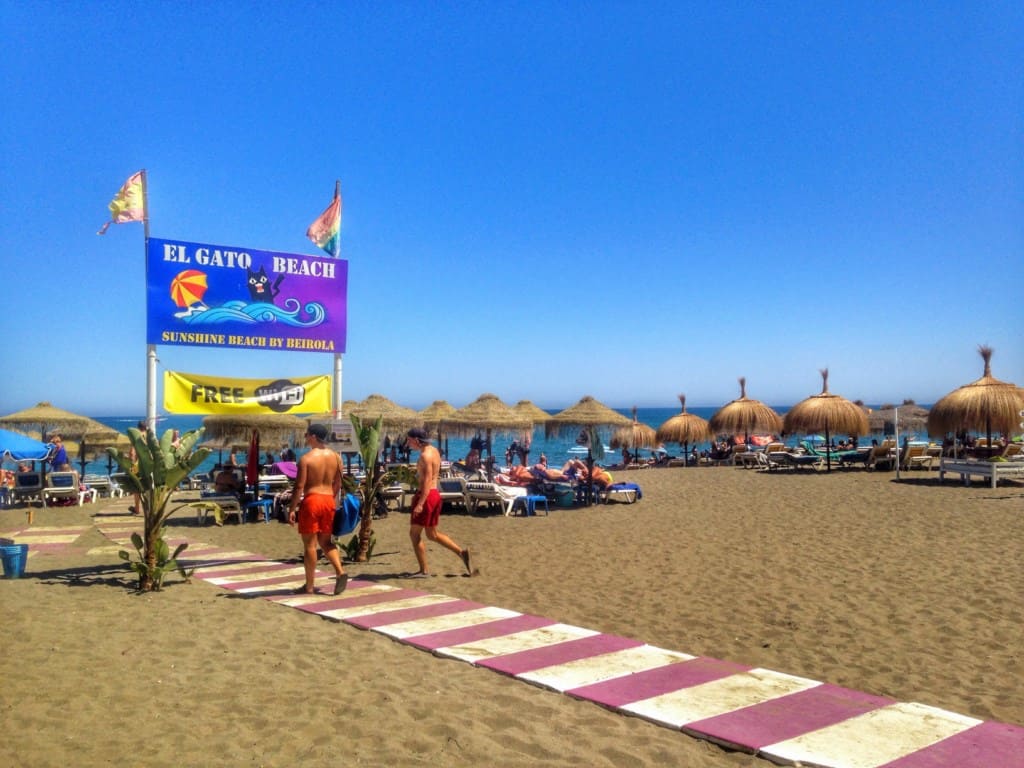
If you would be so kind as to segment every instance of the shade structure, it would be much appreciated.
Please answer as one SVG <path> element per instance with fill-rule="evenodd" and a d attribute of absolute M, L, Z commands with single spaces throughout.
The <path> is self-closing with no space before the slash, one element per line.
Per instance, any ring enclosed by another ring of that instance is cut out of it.
<path fill-rule="evenodd" d="M 444 457 L 448 458 L 447 435 L 447 428 L 444 423 L 445 419 L 458 410 L 445 400 L 436 400 L 418 413 L 424 427 L 429 431 L 437 432 L 438 446 Z"/>
<path fill-rule="evenodd" d="M 494 433 L 509 435 L 516 435 L 524 431 L 532 429 L 533 423 L 529 418 L 519 413 L 503 402 L 494 394 L 484 393 L 471 403 L 451 414 L 444 422 L 445 426 L 453 432 L 468 437 L 480 430 L 486 430 L 489 438 Z"/>
<path fill-rule="evenodd" d="M 853 436 L 865 435 L 869 433 L 868 420 L 864 410 L 853 402 L 839 395 L 828 393 L 828 369 L 823 369 L 821 373 L 823 381 L 823 389 L 821 393 L 809 397 L 794 406 L 784 417 L 783 429 L 787 434 L 816 432 L 820 431 L 824 432 L 826 445 L 828 445 L 832 434 L 843 433 Z M 826 455 L 827 470 L 831 470 L 831 454 Z"/>
<path fill-rule="evenodd" d="M 587 395 L 580 399 L 578 403 L 551 416 L 544 422 L 546 435 L 551 436 L 565 433 L 572 430 L 584 427 L 607 428 L 629 427 L 633 421 L 601 403 L 591 396 Z"/>
<path fill-rule="evenodd" d="M 639 448 L 653 448 L 657 443 L 656 430 L 648 425 L 638 422 L 638 409 L 635 405 L 632 410 L 632 425 L 617 428 L 611 438 L 610 447 L 614 449 L 631 449 L 635 458 Z"/>
<path fill-rule="evenodd" d="M 529 400 L 520 400 L 511 408 L 515 411 L 527 417 L 534 424 L 543 424 L 552 415 Z"/>
<path fill-rule="evenodd" d="M 903 405 L 884 404 L 878 409 L 871 411 L 867 414 L 870 431 L 874 433 L 894 434 L 898 425 L 900 433 L 925 431 L 926 427 L 929 409 L 919 406 L 912 400 L 904 400 Z M 898 414 L 898 424 L 895 422 Z"/>
<path fill-rule="evenodd" d="M 990 347 L 980 346 L 979 351 L 984 361 L 984 371 L 982 377 L 947 394 L 934 404 L 927 418 L 928 435 L 937 437 L 969 430 L 985 433 L 991 446 L 992 433 L 997 432 L 1007 436 L 1020 432 L 1021 412 L 1024 408 L 1024 390 L 1012 383 L 1001 381 L 991 375 L 991 359 L 993 351 Z"/>
<path fill-rule="evenodd" d="M 0 458 L 18 461 L 40 461 L 47 458 L 51 448 L 40 441 L 18 432 L 0 429 Z"/>
<path fill-rule="evenodd" d="M 593 429 L 628 427 L 632 424 L 631 420 L 601 403 L 590 395 L 582 397 L 579 402 L 550 417 L 545 422 L 545 434 L 549 437 L 582 428 L 595 428 Z M 592 475 L 593 457 L 591 447 L 588 443 L 587 464 Z M 591 503 L 594 497 L 592 480 L 588 484 L 587 503 Z"/>
<path fill-rule="evenodd" d="M 436 428 L 440 424 L 446 420 L 451 414 L 455 413 L 457 409 L 445 400 L 434 400 L 431 405 L 423 409 L 419 413 L 419 417 L 424 425 L 428 425 Z"/>
<path fill-rule="evenodd" d="M 748 398 L 745 391 L 746 383 L 745 377 L 739 377 L 741 393 L 739 398 L 732 401 L 721 408 L 712 416 L 708 423 L 713 434 L 731 434 L 744 433 L 744 441 L 748 443 L 749 435 L 754 432 L 766 432 L 774 434 L 780 432 L 783 427 L 782 418 L 769 406 L 760 401 Z"/>
<path fill-rule="evenodd" d="M 254 429 L 258 429 L 262 440 L 267 444 L 278 444 L 291 443 L 300 439 L 307 429 L 307 421 L 297 416 L 285 414 L 240 414 L 238 415 L 212 415 L 204 417 L 203 422 L 206 436 L 212 441 L 224 440 L 224 447 L 239 446 L 248 446 Z"/>
<path fill-rule="evenodd" d="M 707 421 L 697 415 L 687 413 L 685 404 L 686 400 L 685 394 L 678 394 L 681 407 L 681 412 L 669 418 L 656 431 L 656 440 L 667 443 L 676 442 L 684 448 L 684 459 L 688 456 L 689 444 L 703 442 L 712 438 L 713 434 Z"/>
<path fill-rule="evenodd" d="M 343 413 L 347 416 L 353 414 L 359 416 L 361 420 L 374 422 L 379 416 L 382 420 L 382 426 L 386 433 L 395 434 L 423 424 L 422 419 L 415 410 L 399 405 L 381 394 L 371 394 L 364 400 L 347 409 L 343 408 Z"/>
<path fill-rule="evenodd" d="M 85 475 L 85 466 L 91 456 L 98 459 L 101 454 L 106 454 L 108 474 L 113 468 L 113 459 L 109 452 L 109 448 L 118 448 L 122 453 L 126 453 L 131 448 L 131 443 L 127 435 L 112 429 L 85 433 L 77 445 L 77 454 L 81 474 Z M 72 455 L 72 449 L 71 445 L 66 444 L 69 454 Z"/>
<path fill-rule="evenodd" d="M 37 430 L 44 441 L 54 434 L 59 434 L 64 438 L 78 440 L 87 433 L 106 433 L 115 431 L 95 420 L 54 406 L 50 403 L 43 401 L 30 408 L 0 417 L 0 427 L 18 430 Z"/>

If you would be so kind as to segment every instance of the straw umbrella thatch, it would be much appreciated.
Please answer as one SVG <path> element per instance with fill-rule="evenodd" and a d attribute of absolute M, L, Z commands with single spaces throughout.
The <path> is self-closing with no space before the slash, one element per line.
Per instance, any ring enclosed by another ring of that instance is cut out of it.
<path fill-rule="evenodd" d="M 224 440 L 224 446 L 235 445 L 248 447 L 253 430 L 258 429 L 263 440 L 268 444 L 278 444 L 291 443 L 301 438 L 307 428 L 308 424 L 306 420 L 297 416 L 285 414 L 232 414 L 228 415 L 211 415 L 204 417 L 203 422 L 206 437 L 212 440 Z"/>
<path fill-rule="evenodd" d="M 720 408 L 711 418 L 708 423 L 713 434 L 731 434 L 744 433 L 744 443 L 749 442 L 749 433 L 758 431 L 776 434 L 782 430 L 782 418 L 769 406 L 760 401 L 748 398 L 745 391 L 746 381 L 745 377 L 739 377 L 739 381 L 741 392 L 740 397 Z"/>
<path fill-rule="evenodd" d="M 578 403 L 548 418 L 545 422 L 545 432 L 548 437 L 581 428 L 595 428 L 593 429 L 628 427 L 632 424 L 631 420 L 588 395 L 583 397 Z M 592 474 L 593 462 L 592 446 L 588 445 L 587 463 L 588 474 Z M 592 479 L 588 484 L 587 503 L 593 500 Z"/>
<path fill-rule="evenodd" d="M 1020 430 L 1021 412 L 1024 408 L 1024 390 L 1012 383 L 1000 381 L 991 375 L 992 347 L 980 346 L 979 351 L 984 361 L 984 373 L 980 379 L 960 387 L 942 398 L 932 407 L 927 420 L 927 431 L 930 436 L 938 437 L 950 433 L 959 433 L 967 430 L 984 431 L 991 447 L 992 432 L 999 432 L 1008 437 Z"/>
<path fill-rule="evenodd" d="M 432 404 L 423 409 L 419 413 L 419 417 L 424 425 L 436 426 L 444 422 L 450 416 L 458 410 L 445 400 L 434 400 Z"/>
<path fill-rule="evenodd" d="M 878 409 L 867 413 L 870 432 L 891 434 L 895 432 L 898 425 L 901 432 L 910 431 L 923 431 L 926 427 L 929 410 L 916 404 L 912 399 L 903 400 L 903 405 L 884 404 Z M 897 414 L 899 423 L 895 423 Z"/>
<path fill-rule="evenodd" d="M 521 400 L 512 406 L 513 410 L 527 417 L 534 424 L 543 424 L 552 415 L 529 400 Z"/>
<path fill-rule="evenodd" d="M 106 433 L 115 431 L 93 419 L 58 408 L 47 402 L 41 402 L 30 408 L 0 417 L 0 427 L 24 430 L 37 430 L 44 441 L 53 434 L 59 434 L 64 438 L 79 439 L 87 433 Z"/>
<path fill-rule="evenodd" d="M 517 412 L 503 402 L 494 394 L 484 393 L 473 402 L 453 413 L 444 423 L 447 428 L 464 437 L 468 437 L 482 429 L 486 430 L 486 447 L 488 458 L 486 462 L 487 474 L 490 480 L 493 466 L 493 449 L 492 440 L 494 433 L 506 435 L 517 435 L 525 431 L 532 430 L 533 424 L 530 419 Z"/>
<path fill-rule="evenodd" d="M 648 425 L 640 423 L 637 414 L 638 410 L 635 405 L 632 410 L 633 418 L 632 423 L 628 426 L 618 428 L 613 434 L 610 445 L 614 449 L 631 449 L 635 460 L 639 448 L 653 448 L 657 443 L 656 430 Z"/>
<path fill-rule="evenodd" d="M 379 394 L 371 394 L 364 400 L 348 409 L 343 409 L 343 413 L 357 415 L 364 421 L 375 421 L 378 417 L 382 418 L 383 429 L 388 432 L 403 432 L 409 428 L 419 426 L 423 423 L 421 418 L 415 410 L 402 406 Z"/>
<path fill-rule="evenodd" d="M 81 474 L 85 475 L 85 467 L 90 455 L 97 459 L 104 452 L 107 456 L 107 470 L 108 474 L 113 470 L 113 460 L 109 452 L 109 448 L 116 448 L 126 454 L 131 445 L 130 441 L 127 435 L 110 428 L 102 430 L 83 434 L 78 445 L 78 455 Z"/>
<path fill-rule="evenodd" d="M 458 410 L 445 400 L 435 400 L 432 404 L 419 412 L 419 417 L 426 429 L 436 431 L 440 448 L 443 445 L 443 453 L 446 459 L 448 455 L 445 420 Z"/>
<path fill-rule="evenodd" d="M 830 443 L 830 434 L 840 432 L 855 436 L 865 435 L 869 433 L 868 421 L 864 410 L 851 401 L 839 395 L 828 393 L 828 369 L 822 369 L 821 373 L 823 380 L 823 389 L 821 393 L 809 397 L 797 404 L 784 416 L 783 429 L 786 433 L 808 433 L 823 431 L 827 447 Z M 831 453 L 826 454 L 827 470 L 831 470 Z"/>
<path fill-rule="evenodd" d="M 482 428 L 486 430 L 488 455 L 491 455 L 491 438 L 493 433 L 515 436 L 524 431 L 532 429 L 533 423 L 529 418 L 519 413 L 503 402 L 494 394 L 484 393 L 473 402 L 451 414 L 444 422 L 445 426 L 461 436 L 468 437 Z"/>
<path fill-rule="evenodd" d="M 661 442 L 674 442 L 680 444 L 684 450 L 684 466 L 688 458 L 689 444 L 710 440 L 714 435 L 707 421 L 697 415 L 687 413 L 685 407 L 685 394 L 678 394 L 681 406 L 681 412 L 669 418 L 656 431 L 656 439 Z"/>
<path fill-rule="evenodd" d="M 630 419 L 604 405 L 589 395 L 583 397 L 578 403 L 558 413 L 548 417 L 544 422 L 546 435 L 552 436 L 583 427 L 608 428 L 628 427 L 633 423 Z"/>

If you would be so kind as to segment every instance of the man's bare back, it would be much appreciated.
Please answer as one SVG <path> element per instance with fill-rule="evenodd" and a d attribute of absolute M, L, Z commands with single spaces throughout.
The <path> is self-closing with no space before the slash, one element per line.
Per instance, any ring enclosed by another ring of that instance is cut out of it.
<path fill-rule="evenodd" d="M 440 470 L 440 454 L 434 446 L 428 443 L 423 445 L 417 464 L 418 487 L 423 490 L 423 494 L 432 489 L 437 487 Z"/>
<path fill-rule="evenodd" d="M 322 447 L 316 447 L 305 454 L 300 458 L 297 479 L 297 489 L 301 491 L 300 495 L 321 494 L 337 495 L 341 487 L 342 469 L 340 456 L 330 448 Z"/>

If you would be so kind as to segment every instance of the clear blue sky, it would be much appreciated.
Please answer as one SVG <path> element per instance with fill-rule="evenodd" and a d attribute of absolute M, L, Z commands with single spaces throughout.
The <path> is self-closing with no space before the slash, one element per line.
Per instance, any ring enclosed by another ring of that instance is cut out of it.
<path fill-rule="evenodd" d="M 738 396 L 737 377 L 747 376 L 749 396 L 783 406 L 820 391 L 819 367 L 830 367 L 830 391 L 870 403 L 933 400 L 983 373 L 977 345 L 991 344 L 995 376 L 1024 385 L 1024 5 L 1018 2 L 840 3 L 63 2 L 0 0 L 4 44 L 0 50 L 0 236 L 4 347 L 0 413 L 46 401 L 88 415 L 141 414 L 145 409 L 145 281 L 142 225 L 126 223 L 98 237 L 111 198 L 130 173 L 148 169 L 152 236 L 316 255 L 303 233 L 341 180 L 345 206 L 341 254 L 350 264 L 348 351 L 344 358 L 344 399 L 379 393 L 417 409 L 440 397 L 461 406 L 484 392 L 561 408 L 589 393 L 611 406 L 674 406 L 681 391 L 693 406 L 718 406 Z M 242 377 L 315 375 L 332 371 L 330 354 L 236 351 L 159 346 L 160 369 Z"/>

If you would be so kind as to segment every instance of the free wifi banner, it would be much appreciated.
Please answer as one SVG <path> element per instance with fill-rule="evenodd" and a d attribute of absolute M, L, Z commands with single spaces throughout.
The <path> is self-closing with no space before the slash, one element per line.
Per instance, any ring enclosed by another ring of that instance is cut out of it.
<path fill-rule="evenodd" d="M 181 372 L 164 371 L 164 408 L 167 412 L 183 414 L 292 414 L 324 413 L 331 410 L 331 377 L 327 375 L 301 378 L 255 379 L 221 378 Z"/>

